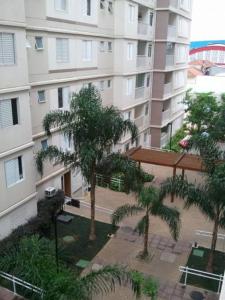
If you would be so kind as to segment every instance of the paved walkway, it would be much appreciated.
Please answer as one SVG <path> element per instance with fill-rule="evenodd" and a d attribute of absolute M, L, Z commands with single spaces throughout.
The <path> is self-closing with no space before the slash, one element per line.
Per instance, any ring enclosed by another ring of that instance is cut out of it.
<path fill-rule="evenodd" d="M 149 250 L 150 248 L 151 258 L 149 262 L 139 260 L 137 256 L 143 248 L 143 238 L 132 232 L 140 218 L 140 215 L 125 219 L 120 225 L 120 229 L 97 255 L 93 260 L 92 263 L 103 265 L 116 264 L 128 265 L 131 269 L 135 269 L 146 274 L 159 278 L 160 284 L 158 300 L 189 300 L 193 299 L 218 300 L 218 296 L 213 293 L 198 289 L 194 287 L 184 287 L 178 283 L 181 275 L 179 271 L 179 266 L 185 266 L 190 252 L 192 243 L 197 240 L 201 246 L 209 247 L 210 243 L 210 239 L 196 236 L 195 230 L 199 230 L 212 231 L 213 225 L 210 221 L 205 218 L 197 208 L 193 207 L 188 210 L 183 210 L 183 201 L 180 199 L 175 199 L 174 203 L 170 203 L 170 196 L 164 200 L 166 205 L 177 208 L 181 212 L 182 226 L 178 243 L 173 241 L 167 226 L 158 218 L 150 217 Z M 112 211 L 116 208 L 126 203 L 135 204 L 135 196 L 131 194 L 127 195 L 123 193 L 115 192 L 107 189 L 97 188 L 96 193 L 96 200 L 97 206 L 96 215 L 96 219 L 110 224 Z M 156 176 L 154 185 L 159 186 L 161 182 L 172 175 L 172 169 L 170 168 L 148 165 L 143 165 L 144 169 Z M 129 288 L 119 288 L 115 294 L 93 298 L 95 300 L 134 300 Z M 87 198 L 79 210 L 70 206 L 67 211 L 87 217 L 90 217 L 89 199 Z M 203 179 L 202 174 L 195 172 L 187 172 L 188 179 L 193 182 L 201 182 Z M 224 242 L 218 241 L 217 249 L 224 250 Z M 91 267 L 84 271 L 86 272 L 90 271 Z M 225 233 L 225 231 L 220 230 L 221 233 Z"/>

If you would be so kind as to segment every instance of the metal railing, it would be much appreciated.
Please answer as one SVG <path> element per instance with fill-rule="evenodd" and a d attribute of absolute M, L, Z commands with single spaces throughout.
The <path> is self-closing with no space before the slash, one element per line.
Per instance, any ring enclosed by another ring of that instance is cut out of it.
<path fill-rule="evenodd" d="M 136 99 L 141 98 L 145 97 L 144 96 L 145 91 L 145 87 L 144 86 L 142 87 L 137 87 L 135 90 L 135 97 Z"/>
<path fill-rule="evenodd" d="M 201 230 L 195 230 L 195 233 L 196 235 L 206 237 L 211 239 L 213 235 L 212 232 L 205 231 Z M 218 233 L 217 235 L 217 239 L 223 240 L 223 250 L 225 253 L 225 234 Z"/>
<path fill-rule="evenodd" d="M 41 299 L 43 299 L 44 293 L 43 289 L 40 288 L 25 281 L 20 279 L 17 277 L 7 273 L 0 271 L 0 277 L 11 282 L 12 282 L 13 289 L 13 293 L 16 294 L 17 292 L 17 288 L 16 290 L 17 285 L 21 286 L 37 294 L 39 294 Z"/>
<path fill-rule="evenodd" d="M 205 278 L 213 280 L 218 281 L 218 288 L 217 292 L 219 295 L 223 281 L 223 274 L 218 275 L 220 274 L 211 273 L 195 269 L 194 269 L 187 267 L 180 266 L 179 269 L 179 271 L 185 274 L 184 279 L 184 283 L 182 283 L 186 286 L 187 285 L 187 281 L 188 275 L 189 274 L 199 277 Z"/>
<path fill-rule="evenodd" d="M 112 177 L 110 178 L 105 176 L 101 174 L 97 174 L 96 177 L 96 181 L 97 185 L 108 188 L 113 189 L 112 187 L 114 186 L 118 187 L 118 191 L 123 191 L 124 185 L 124 180 L 116 177 Z"/>

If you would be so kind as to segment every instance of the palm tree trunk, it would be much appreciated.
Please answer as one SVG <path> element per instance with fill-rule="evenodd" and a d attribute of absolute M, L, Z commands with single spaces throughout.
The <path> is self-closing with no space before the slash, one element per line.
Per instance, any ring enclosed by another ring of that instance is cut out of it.
<path fill-rule="evenodd" d="M 149 225 L 149 216 L 147 211 L 146 213 L 146 217 L 145 215 L 146 220 L 145 224 L 144 239 L 144 244 L 143 257 L 149 256 L 148 255 L 148 241 Z"/>
<path fill-rule="evenodd" d="M 95 163 L 94 163 L 92 168 L 91 181 L 90 179 L 91 187 L 90 195 L 91 205 L 91 220 L 90 231 L 89 240 L 93 241 L 94 240 L 96 239 L 96 235 L 95 218 L 95 196 L 96 178 L 95 167 Z"/>
<path fill-rule="evenodd" d="M 213 272 L 213 266 L 214 254 L 216 247 L 218 231 L 219 224 L 218 220 L 218 216 L 215 221 L 214 226 L 212 237 L 211 247 L 208 261 L 207 268 L 206 267 L 207 272 Z"/>

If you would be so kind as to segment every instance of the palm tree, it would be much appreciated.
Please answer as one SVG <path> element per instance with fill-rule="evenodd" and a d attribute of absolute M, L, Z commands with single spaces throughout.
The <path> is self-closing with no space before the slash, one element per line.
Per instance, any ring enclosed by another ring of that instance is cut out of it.
<path fill-rule="evenodd" d="M 144 248 L 141 256 L 144 257 L 148 256 L 148 239 L 149 227 L 150 221 L 149 223 L 150 216 L 154 216 L 159 217 L 168 225 L 172 235 L 175 240 L 177 240 L 179 233 L 180 225 L 179 212 L 175 209 L 164 205 L 162 201 L 159 197 L 159 190 L 152 186 L 148 187 L 143 187 L 137 199 L 137 205 L 131 205 L 127 204 L 120 207 L 115 210 L 112 216 L 112 222 L 115 226 L 126 217 L 134 215 L 140 213 L 144 213 L 144 215 L 138 223 L 135 229 L 139 234 L 144 235 Z"/>
<path fill-rule="evenodd" d="M 9 249 L 5 251 L 5 255 L 0 257 L 0 269 L 8 273 L 13 274 L 21 279 L 41 288 L 43 291 L 44 300 L 66 299 L 70 300 L 92 300 L 92 295 L 105 294 L 115 291 L 116 286 L 120 286 L 125 285 L 129 287 L 137 297 L 144 293 L 147 287 L 146 294 L 154 296 L 156 292 L 156 284 L 154 280 L 149 277 L 148 280 L 142 281 L 144 280 L 143 275 L 136 271 L 131 271 L 124 267 L 120 267 L 116 265 L 112 266 L 105 266 L 100 270 L 95 272 L 91 272 L 83 276 L 79 276 L 71 269 L 66 268 L 62 261 L 60 264 L 60 268 L 58 273 L 57 270 L 54 257 L 54 247 L 53 243 L 45 238 L 41 238 L 37 235 L 26 237 L 22 239 Z M 30 295 L 24 295 L 26 296 L 30 298 Z"/>
<path fill-rule="evenodd" d="M 185 208 L 189 208 L 190 206 L 194 206 L 198 207 L 203 214 L 210 220 L 214 223 L 213 228 L 212 238 L 210 251 L 209 258 L 206 270 L 209 272 L 213 272 L 213 267 L 214 253 L 216 248 L 218 229 L 221 228 L 225 229 L 225 201 L 224 197 L 225 193 L 225 164 L 221 164 L 216 166 L 213 173 L 207 177 L 204 184 L 196 184 L 190 183 L 187 179 L 183 179 L 181 176 L 177 176 L 174 178 L 170 178 L 165 181 L 162 185 L 161 190 L 161 196 L 162 198 L 169 194 L 173 194 L 185 200 Z"/>
<path fill-rule="evenodd" d="M 43 126 L 48 136 L 51 135 L 51 129 L 57 127 L 59 128 L 63 135 L 67 137 L 69 141 L 72 141 L 73 151 L 64 151 L 54 146 L 49 146 L 46 150 L 42 150 L 37 154 L 36 161 L 38 170 L 42 175 L 43 171 L 43 161 L 47 159 L 61 163 L 72 168 L 80 167 L 82 173 L 91 187 L 90 193 L 91 203 L 91 222 L 89 239 L 94 241 L 96 237 L 95 222 L 95 199 L 96 177 L 96 166 L 106 155 L 107 151 L 119 142 L 119 141 L 125 133 L 130 132 L 133 143 L 138 133 L 136 125 L 129 120 L 124 120 L 119 110 L 114 107 L 103 107 L 98 90 L 93 86 L 81 89 L 79 93 L 73 95 L 70 107 L 70 111 L 54 111 L 47 114 L 43 121 Z"/>

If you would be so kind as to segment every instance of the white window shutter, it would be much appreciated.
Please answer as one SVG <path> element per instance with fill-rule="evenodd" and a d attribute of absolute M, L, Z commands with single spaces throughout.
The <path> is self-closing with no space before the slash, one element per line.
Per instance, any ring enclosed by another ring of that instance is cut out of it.
<path fill-rule="evenodd" d="M 69 60 L 69 41 L 68 39 L 60 38 L 56 38 L 56 61 L 59 62 L 68 62 Z"/>
<path fill-rule="evenodd" d="M 131 95 L 132 93 L 132 78 L 128 78 L 127 81 L 127 95 Z"/>
<path fill-rule="evenodd" d="M 69 95 L 70 97 L 69 92 L 70 94 L 69 89 L 69 87 L 64 87 L 63 90 L 63 107 L 65 110 L 69 110 L 70 106 L 70 99 Z"/>
<path fill-rule="evenodd" d="M 14 38 L 14 34 L 8 33 L 0 33 L 0 65 L 10 65 L 15 64 L 15 51 Z"/>
<path fill-rule="evenodd" d="M 81 1 L 82 3 L 82 14 L 83 16 L 87 16 L 87 0 L 83 0 Z"/>
<path fill-rule="evenodd" d="M 12 113 L 12 109 L 11 100 L 9 99 L 10 100 L 6 100 L 0 101 L 0 127 L 5 128 L 3 127 L 8 127 L 13 125 Z"/>
<path fill-rule="evenodd" d="M 9 186 L 15 183 L 20 180 L 19 173 L 18 158 L 10 160 L 5 163 L 5 168 L 6 178 L 7 186 Z"/>

